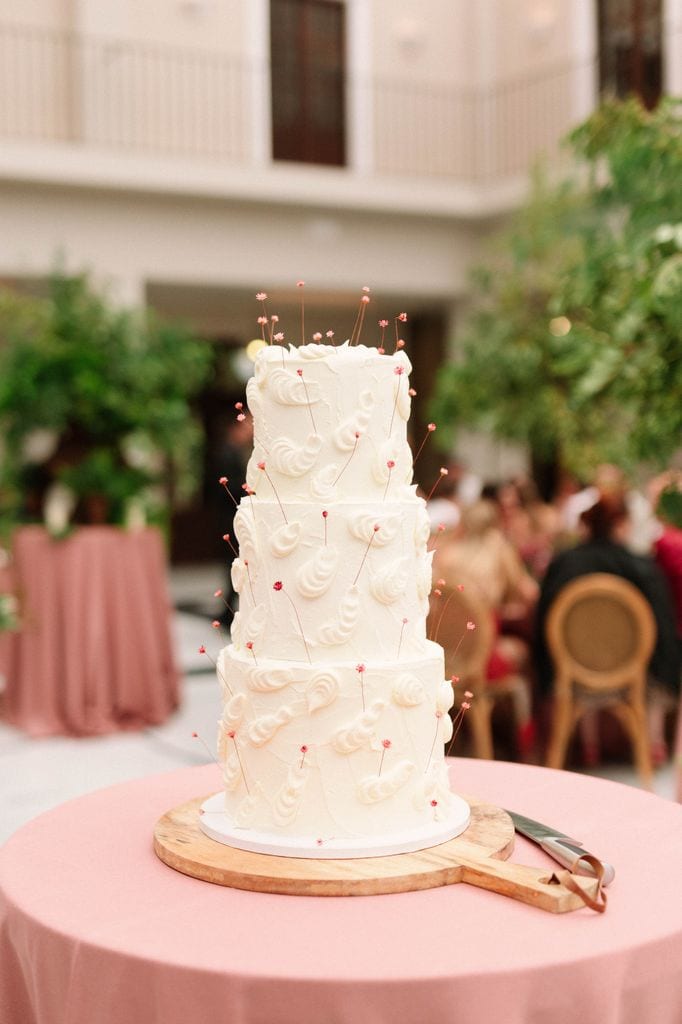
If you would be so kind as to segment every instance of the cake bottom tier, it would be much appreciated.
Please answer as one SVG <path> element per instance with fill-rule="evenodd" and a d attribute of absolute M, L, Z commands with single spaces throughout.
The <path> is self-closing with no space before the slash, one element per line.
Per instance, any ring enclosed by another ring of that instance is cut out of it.
<path fill-rule="evenodd" d="M 325 839 L 282 835 L 239 828 L 224 810 L 224 793 L 218 793 L 204 801 L 201 807 L 200 827 L 207 836 L 225 845 L 252 852 L 278 856 L 311 859 L 341 859 L 379 857 L 413 852 L 437 846 L 461 834 L 468 826 L 470 818 L 470 805 L 461 797 L 451 794 L 447 814 L 444 818 L 424 826 L 362 839 L 329 837 Z"/>
<path fill-rule="evenodd" d="M 224 695 L 223 715 L 219 724 L 218 747 L 225 789 L 218 812 L 213 802 L 201 818 L 204 831 L 241 848 L 269 852 L 287 849 L 290 855 L 355 856 L 414 850 L 446 841 L 465 829 L 469 810 L 451 793 L 443 748 L 450 738 L 452 725 L 448 711 L 453 702 L 452 684 L 443 680 L 443 655 L 441 647 L 426 641 L 423 656 L 392 662 L 313 664 L 268 660 L 255 662 L 230 645 L 219 655 L 218 672 Z M 214 814 L 223 816 L 217 829 Z"/>

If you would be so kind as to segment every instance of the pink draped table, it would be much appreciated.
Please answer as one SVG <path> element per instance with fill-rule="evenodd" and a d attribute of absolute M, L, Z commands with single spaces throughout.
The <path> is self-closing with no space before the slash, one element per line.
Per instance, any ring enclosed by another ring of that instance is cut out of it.
<path fill-rule="evenodd" d="M 0 1005 L 11 1024 L 187 1024 L 191 1021 L 230 1024 L 488 1024 L 679 1024 L 682 1004 L 682 807 L 645 792 L 603 780 L 524 765 L 457 759 L 450 766 L 457 790 L 547 821 L 579 838 L 617 867 L 605 915 L 586 909 L 556 916 L 499 895 L 461 884 L 419 892 L 373 897 L 290 897 L 227 889 L 178 874 L 154 857 L 151 831 L 166 810 L 219 788 L 218 769 L 212 764 L 116 786 L 67 803 L 27 824 L 0 849 Z M 514 861 L 554 868 L 554 863 L 529 842 L 517 836 Z"/>
<path fill-rule="evenodd" d="M 42 527 L 32 526 L 19 529 L 13 538 L 13 586 L 20 602 L 21 630 L 6 637 L 4 655 L 7 678 L 4 706 L 5 719 L 33 735 L 94 735 L 163 722 L 178 704 L 178 678 L 170 637 L 171 609 L 167 587 L 165 554 L 160 533 L 153 529 L 130 531 L 104 526 L 81 527 L 64 540 L 53 540 Z"/>

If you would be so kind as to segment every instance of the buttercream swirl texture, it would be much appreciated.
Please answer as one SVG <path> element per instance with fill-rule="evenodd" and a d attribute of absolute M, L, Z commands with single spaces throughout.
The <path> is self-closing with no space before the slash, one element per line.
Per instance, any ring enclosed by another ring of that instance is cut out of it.
<path fill-rule="evenodd" d="M 444 681 L 443 650 L 425 636 L 431 577 L 428 514 L 412 483 L 412 457 L 405 428 L 410 411 L 409 360 L 403 351 L 385 356 L 372 347 L 345 345 L 268 346 L 260 351 L 245 394 L 254 423 L 254 449 L 247 471 L 248 492 L 242 498 L 233 524 L 240 555 L 233 565 L 232 579 L 240 599 L 229 645 L 217 659 L 224 703 L 218 730 L 218 751 L 223 771 L 226 813 L 239 829 L 272 836 L 297 837 L 307 844 L 346 836 L 358 840 L 429 827 L 447 813 L 450 794 L 442 747 L 451 730 L 452 685 Z"/>

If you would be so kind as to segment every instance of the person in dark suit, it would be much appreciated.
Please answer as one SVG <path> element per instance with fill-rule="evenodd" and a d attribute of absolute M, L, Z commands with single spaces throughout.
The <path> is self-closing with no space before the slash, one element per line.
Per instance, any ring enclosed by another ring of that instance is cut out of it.
<path fill-rule="evenodd" d="M 671 596 L 664 576 L 652 558 L 634 554 L 624 546 L 629 526 L 628 513 L 624 501 L 617 497 L 603 497 L 581 515 L 581 525 L 584 537 L 581 543 L 556 555 L 550 564 L 542 582 L 533 631 L 533 653 L 539 691 L 543 694 L 551 692 L 554 670 L 545 635 L 545 624 L 550 607 L 563 587 L 572 580 L 591 573 L 609 573 L 626 579 L 638 588 L 651 606 L 657 626 L 657 640 L 649 665 L 650 674 L 657 683 L 673 693 L 679 693 L 681 663 Z"/>

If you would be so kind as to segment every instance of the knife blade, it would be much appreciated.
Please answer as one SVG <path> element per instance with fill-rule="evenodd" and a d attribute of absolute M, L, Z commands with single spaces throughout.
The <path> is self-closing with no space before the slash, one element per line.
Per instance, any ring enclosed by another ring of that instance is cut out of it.
<path fill-rule="evenodd" d="M 558 830 L 513 811 L 506 810 L 512 820 L 515 830 L 537 844 L 555 860 L 563 866 L 572 869 L 574 873 L 586 876 L 594 877 L 595 873 L 590 863 L 582 858 L 591 855 L 583 847 L 581 842 Z M 601 885 L 608 886 L 616 875 L 612 865 L 600 858 L 596 858 L 602 864 L 604 871 Z"/>

